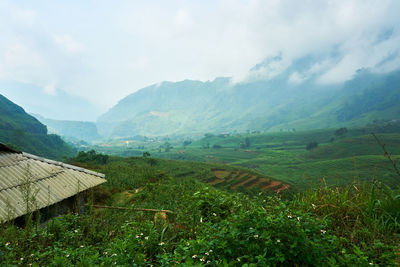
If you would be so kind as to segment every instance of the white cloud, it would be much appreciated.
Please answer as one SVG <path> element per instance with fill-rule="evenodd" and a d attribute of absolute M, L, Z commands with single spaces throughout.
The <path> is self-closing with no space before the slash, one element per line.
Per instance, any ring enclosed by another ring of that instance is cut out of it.
<path fill-rule="evenodd" d="M 71 37 L 69 34 L 54 34 L 53 37 L 55 43 L 64 49 L 68 52 L 75 53 L 80 52 L 82 49 L 82 45 Z"/>
<path fill-rule="evenodd" d="M 104 107 L 109 107 L 128 94 L 148 85 L 166 80 L 175 81 L 186 79 L 211 80 L 219 76 L 231 76 L 233 81 L 272 77 L 287 69 L 293 61 L 308 54 L 319 60 L 308 69 L 295 71 L 290 76 L 291 82 L 299 82 L 314 78 L 323 83 L 339 82 L 350 78 L 359 67 L 370 67 L 377 71 L 387 71 L 399 67 L 400 21 L 400 0 L 361 0 L 333 1 L 309 0 L 303 1 L 281 0 L 238 0 L 198 1 L 185 2 L 177 0 L 167 1 L 96 1 L 96 9 L 92 2 L 46 1 L 33 4 L 29 1 L 16 1 L 4 0 L 0 4 L 0 78 L 35 83 L 43 88 L 56 82 L 56 88 L 90 100 Z M 267 58 L 278 54 L 282 54 L 282 60 L 249 72 L 253 66 Z M 383 32 L 393 32 L 385 38 L 381 36 Z"/>
<path fill-rule="evenodd" d="M 51 95 L 55 95 L 56 93 L 56 84 L 53 82 L 49 84 L 45 86 L 44 85 L 43 91 L 47 94 Z"/>

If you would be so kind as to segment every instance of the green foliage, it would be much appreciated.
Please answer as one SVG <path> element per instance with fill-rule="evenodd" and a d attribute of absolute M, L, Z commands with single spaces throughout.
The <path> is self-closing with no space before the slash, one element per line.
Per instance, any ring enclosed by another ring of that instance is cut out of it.
<path fill-rule="evenodd" d="M 105 164 L 108 162 L 109 156 L 107 155 L 100 154 L 93 150 L 91 150 L 86 152 L 84 151 L 80 151 L 78 154 L 74 159 L 75 162 L 83 163 L 96 164 Z"/>
<path fill-rule="evenodd" d="M 318 143 L 314 141 L 309 143 L 306 145 L 306 150 L 312 150 L 318 147 Z"/>
<path fill-rule="evenodd" d="M 348 131 L 347 128 L 340 128 L 334 132 L 335 136 L 339 137 L 343 137 Z"/>

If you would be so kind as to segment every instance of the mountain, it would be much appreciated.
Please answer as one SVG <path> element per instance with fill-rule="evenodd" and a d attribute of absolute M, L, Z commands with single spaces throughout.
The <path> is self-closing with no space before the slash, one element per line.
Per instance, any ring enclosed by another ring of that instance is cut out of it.
<path fill-rule="evenodd" d="M 251 70 L 252 75 L 248 81 L 234 84 L 229 78 L 218 78 L 213 81 L 204 82 L 188 80 L 177 82 L 166 82 L 144 88 L 126 97 L 98 119 L 97 124 L 100 134 L 110 137 L 128 137 L 138 135 L 196 135 L 208 132 L 259 131 L 276 131 L 282 129 L 309 129 L 364 125 L 374 120 L 400 118 L 400 71 L 385 73 L 375 73 L 365 69 L 359 70 L 352 79 L 344 83 L 325 84 L 318 81 L 318 71 L 309 71 L 316 64 L 313 58 L 303 58 L 271 77 L 263 78 L 257 77 L 264 72 L 275 73 L 271 66 L 279 66 L 280 57 L 275 57 L 259 64 Z"/>
<path fill-rule="evenodd" d="M 70 157 L 75 155 L 75 150 L 63 141 L 59 136 L 52 134 L 48 135 L 46 126 L 42 124 L 35 118 L 25 112 L 23 108 L 15 104 L 2 95 L 0 95 L 0 142 L 10 145 L 20 150 L 37 155 L 59 160 L 65 157 Z"/>
<path fill-rule="evenodd" d="M 96 125 L 94 122 L 75 121 L 61 120 L 57 120 L 49 119 L 37 114 L 31 114 L 36 118 L 42 123 L 47 126 L 49 133 L 53 133 L 61 136 L 68 140 L 73 139 L 77 140 L 81 140 L 89 142 L 100 139 L 102 137 L 98 133 Z"/>

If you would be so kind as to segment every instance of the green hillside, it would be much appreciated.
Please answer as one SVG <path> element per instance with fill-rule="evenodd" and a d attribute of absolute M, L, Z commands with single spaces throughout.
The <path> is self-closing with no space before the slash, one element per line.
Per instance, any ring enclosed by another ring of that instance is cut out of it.
<path fill-rule="evenodd" d="M 177 135 L 198 136 L 206 132 L 220 133 L 231 132 L 262 131 L 299 130 L 361 126 L 382 119 L 400 119 L 400 86 L 400 71 L 382 74 L 372 73 L 367 70 L 360 70 L 351 81 L 340 84 L 327 86 L 310 80 L 300 84 L 294 84 L 289 81 L 290 74 L 297 69 L 295 65 L 279 75 L 269 80 L 262 80 L 232 84 L 229 78 L 220 78 L 213 81 L 204 82 L 187 80 L 175 83 L 167 82 L 144 88 L 133 94 L 123 99 L 106 113 L 99 117 L 97 124 L 100 133 L 105 136 L 116 138 L 122 137 L 126 138 L 138 135 L 155 136 Z"/>
<path fill-rule="evenodd" d="M 0 96 L 0 142 L 10 145 L 15 148 L 29 153 L 54 159 L 61 159 L 67 157 L 72 156 L 76 153 L 74 149 L 64 142 L 59 136 L 52 134 L 47 134 L 47 128 L 36 119 L 28 114 L 20 107 L 1 95 Z"/>

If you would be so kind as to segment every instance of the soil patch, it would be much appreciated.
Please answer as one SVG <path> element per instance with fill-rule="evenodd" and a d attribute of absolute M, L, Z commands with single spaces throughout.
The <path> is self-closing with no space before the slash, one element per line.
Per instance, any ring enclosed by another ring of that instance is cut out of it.
<path fill-rule="evenodd" d="M 220 179 L 224 179 L 231 173 L 225 170 L 214 170 L 213 172 L 216 177 Z"/>
<path fill-rule="evenodd" d="M 232 190 L 233 189 L 237 187 L 240 186 L 249 182 L 257 179 L 257 177 L 253 175 L 254 176 L 251 176 L 248 178 L 242 181 L 236 183 L 231 186 Z"/>

